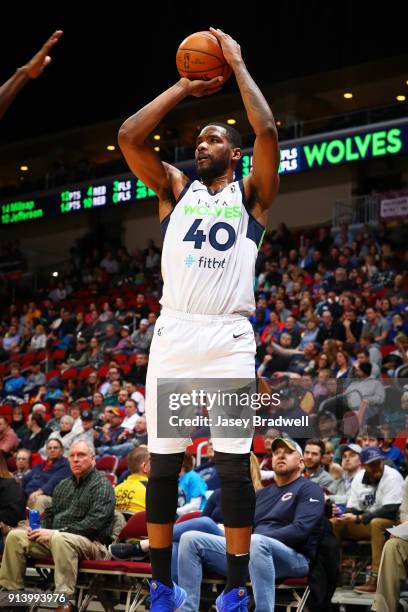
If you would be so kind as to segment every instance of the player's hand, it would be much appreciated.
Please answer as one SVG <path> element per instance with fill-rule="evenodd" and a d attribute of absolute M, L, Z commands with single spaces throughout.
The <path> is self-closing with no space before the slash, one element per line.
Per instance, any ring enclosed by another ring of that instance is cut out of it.
<path fill-rule="evenodd" d="M 208 81 L 200 80 L 190 80 L 186 78 L 181 78 L 181 82 L 186 88 L 187 94 L 196 97 L 202 97 L 207 95 L 211 95 L 221 90 L 223 83 L 223 77 L 219 76 L 212 79 Z"/>
<path fill-rule="evenodd" d="M 51 49 L 58 41 L 63 34 L 62 30 L 56 30 L 50 38 L 46 42 L 42 47 L 29 61 L 23 68 L 28 77 L 34 79 L 41 75 L 46 66 L 50 64 L 51 58 L 48 54 Z"/>
<path fill-rule="evenodd" d="M 44 544 L 50 541 L 51 538 L 55 532 L 55 530 L 51 529 L 40 528 L 38 529 L 32 530 L 28 533 L 28 537 L 30 540 L 34 540 L 39 543 Z"/>
<path fill-rule="evenodd" d="M 238 62 L 242 61 L 241 49 L 239 44 L 229 35 L 223 32 L 220 29 L 210 28 L 211 33 L 215 36 L 221 45 L 223 54 L 228 64 L 234 69 L 234 64 Z"/>

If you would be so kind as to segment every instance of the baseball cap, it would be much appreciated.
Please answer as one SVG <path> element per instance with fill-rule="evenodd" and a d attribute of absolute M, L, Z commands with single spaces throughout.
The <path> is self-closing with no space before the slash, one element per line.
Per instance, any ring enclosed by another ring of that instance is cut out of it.
<path fill-rule="evenodd" d="M 113 407 L 108 410 L 108 411 L 116 416 L 122 417 L 122 419 L 125 415 L 125 413 L 123 409 L 118 407 Z"/>
<path fill-rule="evenodd" d="M 384 456 L 381 451 L 378 447 L 370 446 L 368 446 L 361 451 L 361 456 L 360 454 L 362 464 L 368 464 L 372 462 L 376 461 L 380 459 L 384 459 Z"/>
<path fill-rule="evenodd" d="M 130 329 L 128 325 L 123 325 L 122 324 L 121 329 L 126 329 L 124 330 L 130 331 Z"/>
<path fill-rule="evenodd" d="M 148 319 L 144 318 L 145 319 L 141 319 L 140 324 L 147 325 L 149 325 L 149 323 Z"/>
<path fill-rule="evenodd" d="M 340 446 L 340 451 L 342 455 L 346 450 L 351 450 L 351 451 L 360 455 L 362 451 L 362 449 L 360 445 L 353 443 L 349 443 L 351 444 L 344 444 Z"/>
<path fill-rule="evenodd" d="M 273 440 L 272 445 L 272 451 L 274 451 L 279 444 L 282 443 L 288 448 L 293 451 L 297 451 L 302 458 L 303 456 L 303 452 L 300 446 L 294 441 L 290 439 L 287 439 L 278 437 Z"/>
<path fill-rule="evenodd" d="M 91 410 L 84 410 L 81 414 L 81 419 L 89 421 L 94 420 L 94 418 Z"/>

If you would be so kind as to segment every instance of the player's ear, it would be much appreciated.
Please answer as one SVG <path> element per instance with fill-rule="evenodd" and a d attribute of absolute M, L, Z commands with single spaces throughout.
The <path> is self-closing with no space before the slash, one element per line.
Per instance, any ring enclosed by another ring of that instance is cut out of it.
<path fill-rule="evenodd" d="M 235 163 L 236 162 L 241 159 L 242 155 L 242 151 L 240 148 L 236 147 L 235 146 L 232 150 L 232 159 Z"/>

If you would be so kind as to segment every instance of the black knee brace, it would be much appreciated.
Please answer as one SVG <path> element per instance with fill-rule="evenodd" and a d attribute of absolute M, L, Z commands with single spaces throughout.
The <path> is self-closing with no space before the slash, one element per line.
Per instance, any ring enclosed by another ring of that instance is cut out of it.
<path fill-rule="evenodd" d="M 150 472 L 146 494 L 146 510 L 147 522 L 162 524 L 173 523 L 175 519 L 178 499 L 178 480 L 185 452 L 173 454 L 159 454 L 151 453 L 150 458 Z"/>
<path fill-rule="evenodd" d="M 255 494 L 250 472 L 250 453 L 246 454 L 240 454 L 224 453 L 215 451 L 215 458 L 216 467 L 221 486 L 221 503 L 225 526 L 235 528 L 252 526 L 255 509 Z"/>

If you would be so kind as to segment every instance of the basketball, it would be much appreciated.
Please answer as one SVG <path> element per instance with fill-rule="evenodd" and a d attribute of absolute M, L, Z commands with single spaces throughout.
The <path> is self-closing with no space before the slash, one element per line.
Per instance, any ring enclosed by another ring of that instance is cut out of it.
<path fill-rule="evenodd" d="M 177 69 L 181 77 L 186 77 L 191 80 L 205 80 L 207 81 L 219 76 L 223 76 L 224 82 L 230 76 L 231 70 L 224 57 L 221 46 L 216 37 L 208 31 L 203 31 L 192 34 L 183 40 L 178 49 L 176 56 L 176 61 Z"/>

